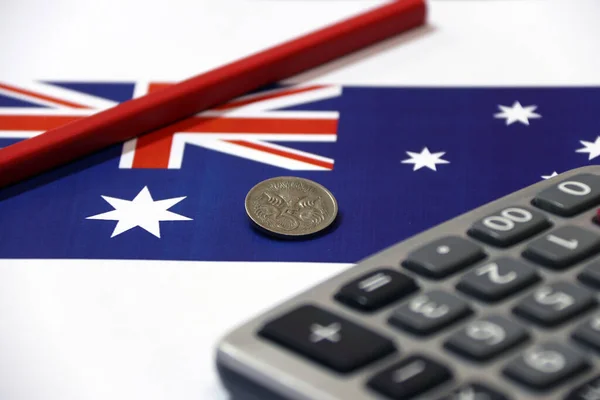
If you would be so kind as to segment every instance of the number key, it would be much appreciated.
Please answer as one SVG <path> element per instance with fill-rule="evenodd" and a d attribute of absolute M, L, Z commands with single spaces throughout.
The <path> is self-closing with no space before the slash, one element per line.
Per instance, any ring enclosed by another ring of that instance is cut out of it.
<path fill-rule="evenodd" d="M 565 282 L 559 282 L 540 287 L 527 297 L 514 309 L 514 313 L 522 317 L 525 317 L 545 327 L 555 326 L 568 320 L 593 307 L 596 303 L 594 294 L 585 288 Z"/>
<path fill-rule="evenodd" d="M 528 349 L 522 354 L 510 363 L 504 370 L 504 374 L 514 380 L 522 383 L 536 389 L 549 389 L 561 383 L 565 380 L 581 372 L 589 367 L 589 362 L 583 358 L 583 356 L 574 350 L 558 343 L 549 342 L 541 344 Z"/>
<path fill-rule="evenodd" d="M 520 261 L 506 257 L 504 257 L 485 264 L 470 271 L 463 276 L 457 285 L 457 289 L 481 300 L 492 302 L 501 300 L 539 281 L 540 277 L 535 268 Z"/>
<path fill-rule="evenodd" d="M 415 297 L 395 310 L 389 320 L 392 325 L 402 328 L 415 334 L 424 335 L 430 334 L 443 328 L 467 316 L 473 312 L 466 302 L 455 296 L 439 290 L 435 290 Z"/>
<path fill-rule="evenodd" d="M 600 400 L 600 376 L 597 375 L 592 378 L 579 385 L 569 393 L 565 400 Z"/>
<path fill-rule="evenodd" d="M 484 318 L 475 320 L 470 322 L 462 329 L 452 335 L 445 343 L 445 347 L 471 359 L 482 361 L 487 360 L 515 346 L 528 338 L 528 334 L 524 329 L 514 322 L 500 316 L 491 316 Z"/>
<path fill-rule="evenodd" d="M 600 288 L 600 261 L 596 261 L 586 266 L 584 270 L 578 275 L 578 279 L 585 284 L 592 286 L 597 289 Z"/>
<path fill-rule="evenodd" d="M 563 181 L 542 191 L 536 196 L 532 202 L 535 206 L 552 213 L 562 216 L 569 217 L 575 215 L 592 207 L 600 202 L 600 177 L 592 174 L 579 174 Z"/>
<path fill-rule="evenodd" d="M 551 226 L 550 221 L 541 213 L 532 209 L 523 207 L 509 207 L 491 215 L 485 217 L 475 223 L 468 231 L 469 235 L 491 245 L 502 247 L 508 247 L 536 234 L 545 229 Z"/>
<path fill-rule="evenodd" d="M 600 237 L 589 230 L 581 228 L 577 226 L 563 226 L 531 242 L 523 252 L 523 256 L 542 265 L 552 268 L 559 269 L 565 268 L 585 259 L 600 250 Z"/>
<path fill-rule="evenodd" d="M 452 393 L 437 400 L 510 400 L 507 396 L 499 392 L 496 388 L 492 388 L 479 382 L 470 382 L 452 391 Z"/>
<path fill-rule="evenodd" d="M 586 321 L 582 324 L 575 330 L 573 334 L 573 338 L 599 351 L 600 351 L 600 314 L 598 314 Z"/>

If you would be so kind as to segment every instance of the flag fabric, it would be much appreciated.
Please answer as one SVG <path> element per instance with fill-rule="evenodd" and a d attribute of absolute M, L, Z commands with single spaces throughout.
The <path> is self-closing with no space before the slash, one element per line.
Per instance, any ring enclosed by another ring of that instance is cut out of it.
<path fill-rule="evenodd" d="M 479 88 L 437 87 L 421 88 L 312 85 L 276 86 L 260 90 L 152 133 L 102 151 L 0 191 L 0 258 L 78 258 L 230 261 L 353 262 L 473 208 L 563 171 L 597 162 L 600 151 L 600 121 L 596 111 L 600 98 L 600 87 L 561 88 Z M 33 82 L 24 86 L 0 82 L 0 148 L 169 85 L 160 82 Z M 324 235 L 309 240 L 289 241 L 271 238 L 253 229 L 244 211 L 245 194 L 259 181 L 278 176 L 296 176 L 311 179 L 327 187 L 338 200 L 339 214 L 334 226 Z"/>

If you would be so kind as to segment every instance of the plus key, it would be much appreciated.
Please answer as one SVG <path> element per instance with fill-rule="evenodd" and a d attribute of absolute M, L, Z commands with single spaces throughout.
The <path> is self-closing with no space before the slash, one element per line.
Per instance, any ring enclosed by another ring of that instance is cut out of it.
<path fill-rule="evenodd" d="M 267 323 L 259 332 L 260 336 L 297 353 L 311 360 L 340 373 L 348 373 L 397 351 L 391 340 L 337 315 L 313 305 L 304 305 Z"/>

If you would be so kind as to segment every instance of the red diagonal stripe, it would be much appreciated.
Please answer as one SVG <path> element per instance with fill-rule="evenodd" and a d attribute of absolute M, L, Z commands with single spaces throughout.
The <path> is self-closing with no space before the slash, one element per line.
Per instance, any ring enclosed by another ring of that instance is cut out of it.
<path fill-rule="evenodd" d="M 177 132 L 200 132 L 223 133 L 262 133 L 293 134 L 332 134 L 336 133 L 337 127 L 337 119 L 298 119 L 276 118 L 224 118 L 196 117 L 190 119 L 182 125 L 187 125 L 189 126 L 177 128 Z M 175 127 L 180 123 L 172 125 Z"/>
<path fill-rule="evenodd" d="M 177 132 L 202 133 L 221 133 L 252 134 L 262 133 L 293 134 L 335 134 L 337 130 L 337 120 L 317 119 L 290 119 L 268 118 L 217 118 L 194 117 L 179 122 L 163 129 L 138 137 L 133 163 L 133 168 L 167 168 L 169 160 L 173 135 Z"/>
<path fill-rule="evenodd" d="M 280 149 L 276 149 L 266 146 L 261 145 L 256 143 L 239 140 L 225 140 L 226 142 L 272 154 L 287 158 L 292 159 L 331 170 L 333 169 L 333 163 L 325 161 L 315 159 L 305 156 L 290 152 L 285 151 Z"/>
<path fill-rule="evenodd" d="M 37 115 L 33 116 L 25 115 L 0 115 L 0 130 L 17 130 L 44 131 L 56 128 L 79 119 L 83 117 L 80 116 L 69 116 Z"/>
<path fill-rule="evenodd" d="M 2 89 L 17 93 L 38 99 L 48 101 L 60 105 L 72 108 L 85 109 L 90 108 L 83 105 L 60 99 L 46 95 L 41 94 L 24 89 L 19 88 L 0 83 L 0 89 Z"/>
<path fill-rule="evenodd" d="M 337 119 L 297 119 L 275 118 L 230 118 L 192 117 L 170 125 L 168 131 L 175 132 L 216 133 L 242 133 L 310 134 L 335 134 L 337 129 Z M 26 130 L 43 131 L 56 128 L 67 123 L 74 121 L 82 117 L 78 116 L 28 115 L 0 115 L 0 130 Z"/>

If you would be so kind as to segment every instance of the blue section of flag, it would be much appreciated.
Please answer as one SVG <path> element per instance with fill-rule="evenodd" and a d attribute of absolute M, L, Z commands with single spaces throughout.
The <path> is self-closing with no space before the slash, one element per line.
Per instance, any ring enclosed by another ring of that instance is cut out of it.
<path fill-rule="evenodd" d="M 395 88 L 345 87 L 340 97 L 288 109 L 339 111 L 337 142 L 278 143 L 288 147 L 335 159 L 334 171 L 293 171 L 187 144 L 182 169 L 119 169 L 122 146 L 113 147 L 25 182 L 0 190 L 0 258 L 78 258 L 253 261 L 355 262 L 394 243 L 485 203 L 541 180 L 541 176 L 595 163 L 600 159 L 589 160 L 587 153 L 576 152 L 582 141 L 594 142 L 600 133 L 597 105 L 600 101 L 600 88 Z M 314 180 L 329 188 L 337 198 L 340 209 L 339 218 L 332 230 L 325 235 L 309 240 L 291 242 L 273 239 L 254 230 L 245 215 L 244 199 L 249 189 L 262 180 L 281 175 L 293 175 Z M 155 201 L 186 196 L 168 210 L 193 220 L 160 222 L 160 239 L 139 226 L 111 238 L 118 221 L 86 219 L 91 216 L 112 211 L 113 207 L 102 196 L 127 200 L 133 200 L 146 186 Z M 541 118 L 529 119 L 529 125 L 518 122 L 507 125 L 503 119 L 494 118 L 499 105 L 511 106 L 516 100 L 523 105 L 536 105 Z M 415 165 L 401 162 L 410 158 L 407 152 L 420 153 L 424 148 L 450 163 L 436 165 L 436 171 L 426 167 L 413 171 Z"/>
<path fill-rule="evenodd" d="M 36 103 L 30 102 L 17 98 L 0 94 L 0 107 L 4 107 L 35 108 L 47 108 L 47 107 Z"/>
<path fill-rule="evenodd" d="M 21 140 L 19 139 L 1 139 L 0 137 L 0 149 L 11 145 Z"/>
<path fill-rule="evenodd" d="M 46 82 L 53 85 L 77 91 L 83 93 L 88 94 L 117 102 L 122 102 L 132 98 L 135 85 L 132 83 L 121 83 L 99 82 L 90 83 L 88 82 L 60 82 L 55 81 L 51 82 Z"/>

